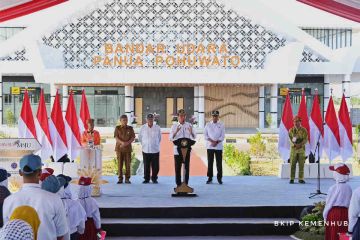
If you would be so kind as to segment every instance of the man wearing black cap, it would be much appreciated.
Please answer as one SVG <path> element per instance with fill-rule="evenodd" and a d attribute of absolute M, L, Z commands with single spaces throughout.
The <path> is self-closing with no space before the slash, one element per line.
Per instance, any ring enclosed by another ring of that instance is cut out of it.
<path fill-rule="evenodd" d="M 147 115 L 147 123 L 142 126 L 139 133 L 138 139 L 142 146 L 143 159 L 144 167 L 144 184 L 149 183 L 150 179 L 150 169 L 152 173 L 151 179 L 154 184 L 158 183 L 157 178 L 158 180 L 159 164 L 159 157 L 161 137 L 161 130 L 159 126 L 154 124 L 154 115 L 151 113 Z"/>
<path fill-rule="evenodd" d="M 9 190 L 8 189 L 8 178 L 12 175 L 8 173 L 6 169 L 0 168 L 0 227 L 4 226 L 3 225 L 3 215 L 2 217 L 3 204 L 4 200 L 11 194 Z"/>
<path fill-rule="evenodd" d="M 219 111 L 212 111 L 212 121 L 208 122 L 205 127 L 204 132 L 204 137 L 206 141 L 207 151 L 208 165 L 208 169 L 207 173 L 208 179 L 206 183 L 208 184 L 212 183 L 213 174 L 213 170 L 214 154 L 216 158 L 217 176 L 218 184 L 222 184 L 222 163 L 223 143 L 225 136 L 225 128 L 223 124 L 219 120 Z"/>
<path fill-rule="evenodd" d="M 185 110 L 181 109 L 178 112 L 178 122 L 173 125 L 171 129 L 169 139 L 170 137 L 170 141 L 174 141 L 181 138 L 186 138 L 194 140 L 196 138 L 196 134 L 191 124 L 187 122 L 185 122 L 186 118 L 186 114 Z M 176 178 L 176 182 L 177 186 L 181 186 L 181 171 L 183 159 L 182 158 L 179 154 L 178 151 L 177 146 L 174 146 L 175 169 Z M 189 178 L 190 163 L 190 159 L 189 157 L 185 159 L 185 183 L 188 184 Z"/>

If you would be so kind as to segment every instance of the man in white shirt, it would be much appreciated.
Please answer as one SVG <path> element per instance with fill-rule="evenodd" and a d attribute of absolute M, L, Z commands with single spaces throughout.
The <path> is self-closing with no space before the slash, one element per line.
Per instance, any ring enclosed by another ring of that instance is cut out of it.
<path fill-rule="evenodd" d="M 152 182 L 156 184 L 158 183 L 159 163 L 160 144 L 161 140 L 161 130 L 159 126 L 154 124 L 154 114 L 147 114 L 147 123 L 142 126 L 139 133 L 138 138 L 142 146 L 143 159 L 144 167 L 144 179 L 143 183 L 145 184 L 149 183 L 150 179 L 150 168 L 152 173 L 151 178 Z"/>
<path fill-rule="evenodd" d="M 4 223 L 8 222 L 14 210 L 15 209 L 20 206 L 27 205 L 32 207 L 36 210 L 41 222 L 38 232 L 38 240 L 62 240 L 69 230 L 67 224 L 65 209 L 59 196 L 41 189 L 39 184 L 39 180 L 41 173 L 41 167 L 42 165 L 40 156 L 31 154 L 23 157 L 20 161 L 20 174 L 23 178 L 24 184 L 20 191 L 11 195 L 4 200 L 3 213 Z"/>
<path fill-rule="evenodd" d="M 170 137 L 170 141 L 174 141 L 181 138 L 186 138 L 190 139 L 195 140 L 196 136 L 196 134 L 191 124 L 187 122 L 185 122 L 186 118 L 186 114 L 184 110 L 182 109 L 178 111 L 178 123 L 173 124 L 173 125 L 171 129 L 169 139 Z M 176 182 L 177 186 L 181 186 L 181 171 L 183 159 L 179 155 L 178 151 L 177 146 L 174 145 L 174 152 L 175 166 Z M 190 157 L 189 157 L 185 159 L 185 183 L 188 184 L 189 179 L 190 161 Z"/>
<path fill-rule="evenodd" d="M 204 137 L 206 141 L 207 152 L 208 164 L 208 169 L 207 173 L 208 179 L 206 183 L 208 184 L 212 183 L 213 174 L 213 170 L 214 154 L 216 158 L 217 176 L 218 184 L 222 184 L 222 161 L 223 147 L 223 143 L 225 136 L 225 129 L 224 124 L 219 121 L 219 111 L 212 111 L 212 121 L 208 122 L 205 127 L 204 132 Z"/>

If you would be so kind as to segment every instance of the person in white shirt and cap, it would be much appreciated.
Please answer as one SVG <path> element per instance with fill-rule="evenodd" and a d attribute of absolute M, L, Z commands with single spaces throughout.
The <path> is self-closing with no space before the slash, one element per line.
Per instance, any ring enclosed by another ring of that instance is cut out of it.
<path fill-rule="evenodd" d="M 78 183 L 80 187 L 78 194 L 78 200 L 81 205 L 85 210 L 87 219 L 85 223 L 85 229 L 84 233 L 80 236 L 79 240 L 98 240 L 98 235 L 101 231 L 101 219 L 100 214 L 99 207 L 95 199 L 91 197 L 92 187 L 91 189 L 92 179 L 88 177 L 81 176 Z"/>
<path fill-rule="evenodd" d="M 161 130 L 159 126 L 154 124 L 154 115 L 150 113 L 147 116 L 147 123 L 143 125 L 140 129 L 138 137 L 139 141 L 142 146 L 143 159 L 144 167 L 144 184 L 149 183 L 150 179 L 150 169 L 151 171 L 151 178 L 152 182 L 156 184 L 158 183 L 159 163 L 160 148 L 161 136 Z"/>
<path fill-rule="evenodd" d="M 38 230 L 38 240 L 62 240 L 64 236 L 69 230 L 67 225 L 65 209 L 59 196 L 50 192 L 48 192 L 42 189 L 39 183 L 39 179 L 41 174 L 41 169 L 42 165 L 40 157 L 33 154 L 22 156 L 20 163 L 20 168 L 19 172 L 23 179 L 23 185 L 20 191 L 11 195 L 4 200 L 3 213 L 4 224 L 8 222 L 14 210 L 20 206 L 27 205 L 35 209 L 40 219 L 41 223 Z"/>
<path fill-rule="evenodd" d="M 212 121 L 208 122 L 205 127 L 204 132 L 204 137 L 206 141 L 207 153 L 208 164 L 208 168 L 207 175 L 208 179 L 206 183 L 208 184 L 212 183 L 213 173 L 213 168 L 214 156 L 216 157 L 217 177 L 218 183 L 220 184 L 224 183 L 222 181 L 223 174 L 222 170 L 223 146 L 223 142 L 225 138 L 225 128 L 223 123 L 219 121 L 219 111 L 212 111 Z"/>
<path fill-rule="evenodd" d="M 81 204 L 77 201 L 72 199 L 72 195 L 70 183 L 72 179 L 71 177 L 61 174 L 56 177 L 64 180 L 65 184 L 60 189 L 57 193 L 61 198 L 65 207 L 66 212 L 67 216 L 68 225 L 70 230 L 69 235 L 65 237 L 71 240 L 78 240 L 81 234 L 83 234 L 85 230 L 85 223 L 87 219 L 86 213 L 84 209 Z"/>
<path fill-rule="evenodd" d="M 329 188 L 325 207 L 323 212 L 323 216 L 324 220 L 330 223 L 325 226 L 325 240 L 335 240 L 339 239 L 339 233 L 346 233 L 348 229 L 347 225 L 348 221 L 348 209 L 350 201 L 352 195 L 352 191 L 351 187 L 347 183 L 349 179 L 350 170 L 345 163 L 338 163 L 333 166 L 328 167 L 333 173 L 336 183 Z"/>
<path fill-rule="evenodd" d="M 171 129 L 169 138 L 171 142 L 181 138 L 186 138 L 194 140 L 196 139 L 196 134 L 191 124 L 185 121 L 186 119 L 186 114 L 185 110 L 181 109 L 178 112 L 178 123 L 173 124 L 172 128 Z M 181 157 L 178 152 L 177 146 L 174 145 L 174 151 L 175 167 L 176 183 L 178 187 L 181 185 L 181 172 L 183 159 Z M 185 182 L 187 185 L 189 181 L 190 161 L 190 157 L 185 159 Z"/>

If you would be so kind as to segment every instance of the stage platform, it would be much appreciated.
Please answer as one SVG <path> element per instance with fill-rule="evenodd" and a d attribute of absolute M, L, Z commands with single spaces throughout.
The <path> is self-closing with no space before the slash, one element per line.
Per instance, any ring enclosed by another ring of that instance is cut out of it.
<path fill-rule="evenodd" d="M 131 178 L 132 184 L 116 184 L 117 177 L 105 177 L 110 183 L 102 186 L 103 195 L 97 198 L 101 211 L 103 228 L 112 236 L 228 236 L 271 235 L 289 235 L 298 230 L 300 214 L 304 207 L 311 205 L 315 202 L 324 201 L 326 197 L 320 197 L 309 199 L 309 194 L 315 191 L 317 185 L 314 179 L 307 180 L 306 184 L 297 184 L 290 185 L 286 179 L 280 179 L 276 177 L 262 177 L 248 176 L 224 177 L 224 184 L 220 185 L 215 181 L 210 185 L 205 184 L 207 177 L 191 177 L 189 185 L 194 188 L 199 197 L 187 198 L 171 198 L 174 186 L 174 177 L 159 177 L 159 184 L 142 184 L 143 179 L 139 175 Z M 328 189 L 334 182 L 330 179 L 323 179 L 321 183 L 321 190 L 326 193 Z M 351 178 L 350 184 L 354 189 L 360 185 L 360 177 Z"/>
<path fill-rule="evenodd" d="M 159 177 L 159 184 L 142 184 L 143 178 L 139 176 L 131 177 L 132 184 L 116 184 L 118 178 L 114 177 L 103 177 L 111 183 L 102 186 L 102 196 L 96 199 L 101 207 L 111 208 L 126 207 L 133 207 L 137 208 L 146 207 L 213 207 L 220 206 L 224 207 L 239 206 L 306 206 L 323 199 L 321 198 L 309 199 L 309 194 L 315 191 L 317 186 L 317 179 L 312 179 L 306 180 L 306 184 L 289 184 L 289 180 L 271 176 L 245 176 L 223 177 L 224 185 L 219 185 L 215 178 L 212 184 L 205 184 L 207 177 L 191 177 L 189 185 L 194 188 L 199 197 L 193 198 L 171 198 L 175 184 L 174 177 Z M 331 179 L 321 179 L 321 190 L 326 193 L 328 189 L 335 181 Z M 349 183 L 353 188 L 360 187 L 360 177 L 353 177 Z"/>

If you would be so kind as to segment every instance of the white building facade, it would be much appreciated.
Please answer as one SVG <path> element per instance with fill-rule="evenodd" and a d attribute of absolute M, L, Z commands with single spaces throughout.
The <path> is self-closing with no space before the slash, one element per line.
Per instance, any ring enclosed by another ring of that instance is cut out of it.
<path fill-rule="evenodd" d="M 0 32 L 4 39 L 0 43 L 0 124 L 6 124 L 13 115 L 18 120 L 24 88 L 28 88 L 34 113 L 36 112 L 40 89 L 44 89 L 49 113 L 57 90 L 62 94 L 63 111 L 66 110 L 68 96 L 71 88 L 75 96 L 75 100 L 79 111 L 82 88 L 86 91 L 90 112 L 98 127 L 113 127 L 122 113 L 136 118 L 139 124 L 143 122 L 147 113 L 159 113 L 159 123 L 163 128 L 171 125 L 174 113 L 182 108 L 195 117 L 201 129 L 210 118 L 212 110 L 220 110 L 222 121 L 230 128 L 277 128 L 280 121 L 286 89 L 290 89 L 295 114 L 300 102 L 301 89 L 305 90 L 310 110 L 315 89 L 319 92 L 322 107 L 325 112 L 330 94 L 329 83 L 340 82 L 347 96 L 351 95 L 350 83 L 360 81 L 360 25 L 346 20 L 339 27 L 321 26 L 314 22 L 314 26 L 291 22 L 265 5 L 261 0 L 252 1 L 238 0 L 112 0 L 90 1 L 72 0 L 46 10 L 0 24 Z M 329 18 L 339 18 L 329 14 Z"/>

